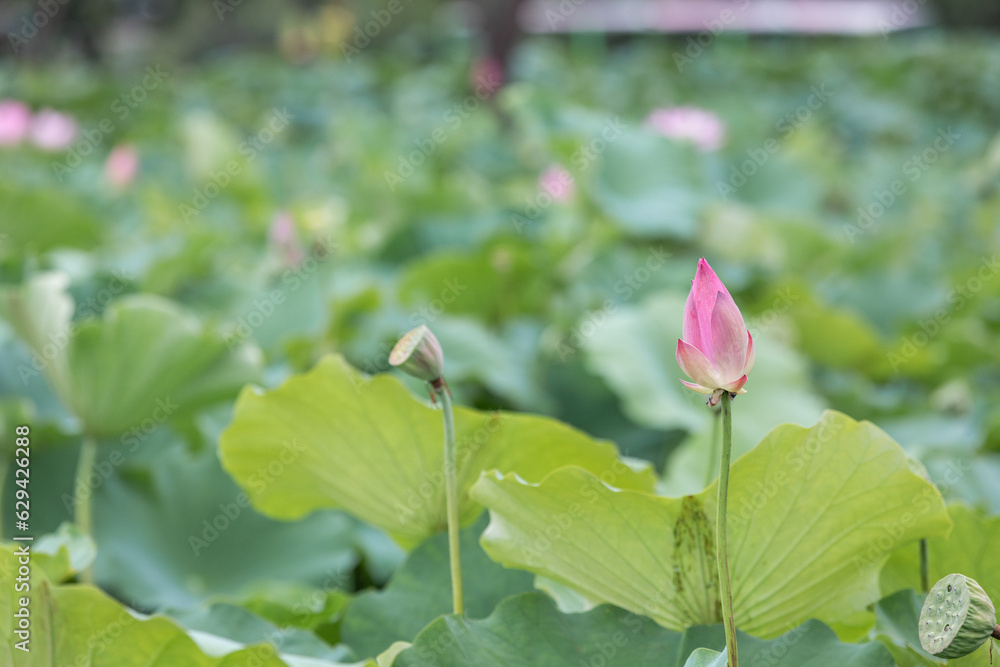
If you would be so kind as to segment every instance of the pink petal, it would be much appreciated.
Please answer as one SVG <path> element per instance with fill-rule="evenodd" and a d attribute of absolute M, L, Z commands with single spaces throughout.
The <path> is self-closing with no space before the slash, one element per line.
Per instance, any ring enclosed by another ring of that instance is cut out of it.
<path fill-rule="evenodd" d="M 741 313 L 730 295 L 720 291 L 717 295 L 711 318 L 711 331 L 713 350 L 712 361 L 722 382 L 730 382 L 742 374 L 747 358 L 747 331 Z"/>
<path fill-rule="evenodd" d="M 747 330 L 748 342 L 746 360 L 744 365 L 743 372 L 745 375 L 749 375 L 754 365 L 755 359 L 755 351 L 752 336 Z"/>
<path fill-rule="evenodd" d="M 704 387 L 700 385 L 682 380 L 680 382 L 689 388 L 701 394 L 710 395 L 714 393 L 715 389 Z"/>
<path fill-rule="evenodd" d="M 715 306 L 717 294 L 721 292 L 728 296 L 729 292 L 703 257 L 699 262 L 686 305 L 682 338 L 702 351 L 709 360 L 715 361 L 714 351 L 715 345 L 712 334 L 712 314 Z"/>
<path fill-rule="evenodd" d="M 748 379 L 745 374 L 738 379 L 723 386 L 722 388 L 731 393 L 735 393 L 742 394 L 747 392 L 743 388 Z"/>
<path fill-rule="evenodd" d="M 683 340 L 678 340 L 676 359 L 683 372 L 700 385 L 715 389 L 718 385 L 715 369 L 712 364 L 701 351 Z"/>

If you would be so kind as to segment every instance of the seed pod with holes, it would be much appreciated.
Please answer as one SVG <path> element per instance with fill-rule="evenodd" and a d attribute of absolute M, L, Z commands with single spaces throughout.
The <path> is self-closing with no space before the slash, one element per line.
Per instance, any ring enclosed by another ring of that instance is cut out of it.
<path fill-rule="evenodd" d="M 937 657 L 949 659 L 962 657 L 971 654 L 992 636 L 997 627 L 995 609 L 990 599 L 976 581 L 961 574 L 951 574 L 938 581 L 930 591 L 925 601 L 918 621 L 920 643 L 924 650 Z"/>

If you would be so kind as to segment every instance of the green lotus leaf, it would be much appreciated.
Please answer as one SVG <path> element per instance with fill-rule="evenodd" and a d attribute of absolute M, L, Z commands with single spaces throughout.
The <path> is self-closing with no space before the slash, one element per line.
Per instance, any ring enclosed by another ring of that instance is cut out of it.
<path fill-rule="evenodd" d="M 904 450 L 872 424 L 829 411 L 814 428 L 781 425 L 732 467 L 729 501 L 729 559 L 737 627 L 753 635 L 770 638 L 812 617 L 833 624 L 879 600 L 878 571 L 891 552 L 922 537 L 946 536 L 951 525 L 938 490 L 911 471 Z M 610 487 L 582 469 L 563 468 L 535 485 L 511 475 L 485 474 L 472 490 L 472 496 L 491 510 L 491 523 L 483 537 L 484 550 L 505 566 L 526 569 L 574 588 L 595 602 L 608 602 L 649 617 L 674 630 L 721 620 L 717 592 L 714 530 L 717 492 L 715 484 L 696 496 L 669 498 Z"/>
<path fill-rule="evenodd" d="M 680 633 L 660 627 L 648 619 L 605 604 L 583 614 L 563 614 L 545 594 L 531 592 L 509 598 L 499 605 L 493 615 L 483 620 L 446 616 L 435 621 L 414 640 L 412 647 L 401 652 L 392 663 L 393 667 L 511 667 L 575 667 L 595 665 L 606 667 L 636 667 L 642 665 L 656 665 L 660 667 L 689 667 L 689 656 L 698 655 L 702 659 L 714 657 L 715 650 L 706 651 L 701 648 L 722 649 L 725 644 L 723 628 L 719 625 L 694 627 Z M 738 633 L 739 658 L 747 665 L 770 665 L 774 667 L 825 667 L 829 665 L 850 665 L 854 667 L 891 667 L 893 663 L 885 648 L 876 643 L 860 645 L 842 644 L 829 628 L 814 619 L 770 641 Z"/>
<path fill-rule="evenodd" d="M 309 373 L 294 377 L 273 391 L 262 393 L 252 388 L 245 389 L 236 403 L 232 424 L 222 434 L 219 447 L 224 466 L 249 495 L 259 511 L 274 518 L 295 520 L 319 508 L 340 507 L 387 532 L 405 547 L 412 547 L 445 527 L 442 425 L 440 412 L 413 398 L 397 378 L 384 374 L 368 380 L 337 355 L 324 359 Z M 455 410 L 460 508 L 463 525 L 471 524 L 483 508 L 466 494 L 481 472 L 488 470 L 513 471 L 527 481 L 539 481 L 559 466 L 576 465 L 622 488 L 651 490 L 655 477 L 648 467 L 637 470 L 620 460 L 613 445 L 599 442 L 553 419 L 529 415 L 483 412 L 459 407 Z"/>

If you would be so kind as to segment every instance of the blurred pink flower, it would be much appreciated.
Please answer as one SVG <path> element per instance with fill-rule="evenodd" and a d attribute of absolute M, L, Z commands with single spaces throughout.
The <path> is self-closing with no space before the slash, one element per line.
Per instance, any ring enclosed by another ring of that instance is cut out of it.
<path fill-rule="evenodd" d="M 68 148 L 76 137 L 77 127 L 76 121 L 70 115 L 61 113 L 45 107 L 37 113 L 32 120 L 30 132 L 32 142 L 38 147 L 44 150 L 56 151 Z"/>
<path fill-rule="evenodd" d="M 494 55 L 480 57 L 473 63 L 469 74 L 471 87 L 482 97 L 489 97 L 505 83 L 505 75 L 502 63 Z"/>
<path fill-rule="evenodd" d="M 707 152 L 716 150 L 723 145 L 725 134 L 725 127 L 717 115 L 710 111 L 694 107 L 673 107 L 654 110 L 646 119 L 646 124 L 661 135 L 673 139 L 692 141 L 700 150 Z"/>
<path fill-rule="evenodd" d="M 138 171 L 139 163 L 139 155 L 137 149 L 132 144 L 119 144 L 112 149 L 107 158 L 104 166 L 105 176 L 110 184 L 117 189 L 122 189 L 128 186 L 134 179 Z"/>
<path fill-rule="evenodd" d="M 549 194 L 557 201 L 565 201 L 571 198 L 575 191 L 575 183 L 571 174 L 564 168 L 557 165 L 552 165 L 539 177 L 539 186 Z"/>
<path fill-rule="evenodd" d="M 0 100 L 0 145 L 4 146 L 18 144 L 24 139 L 28 131 L 31 120 L 30 108 L 22 102 L 14 100 Z"/>
<path fill-rule="evenodd" d="M 299 241 L 293 217 L 286 211 L 277 211 L 273 217 L 269 231 L 269 241 L 272 247 L 281 254 L 286 264 L 296 266 L 304 259 L 305 253 Z"/>

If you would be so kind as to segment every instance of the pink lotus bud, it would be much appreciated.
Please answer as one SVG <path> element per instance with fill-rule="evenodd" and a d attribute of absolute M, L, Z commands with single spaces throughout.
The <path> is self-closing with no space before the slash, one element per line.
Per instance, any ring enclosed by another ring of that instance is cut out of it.
<path fill-rule="evenodd" d="M 724 391 L 734 394 L 742 394 L 755 358 L 752 337 L 746 327 L 740 311 L 728 291 L 703 257 L 699 263 L 685 306 L 682 337 L 678 342 L 676 356 L 679 366 L 695 383 L 680 381 L 686 386 L 700 393 L 710 395 L 709 404 L 716 405 Z"/>
<path fill-rule="evenodd" d="M 30 131 L 31 140 L 39 148 L 44 150 L 55 151 L 66 149 L 71 145 L 76 136 L 77 130 L 77 124 L 71 116 L 46 108 L 38 112 L 32 120 Z"/>
<path fill-rule="evenodd" d="M 659 134 L 672 139 L 692 141 L 702 152 L 715 151 L 722 146 L 726 129 L 718 116 L 710 111 L 694 107 L 674 107 L 654 110 L 646 119 L 646 124 Z"/>
<path fill-rule="evenodd" d="M 31 123 L 31 113 L 29 107 L 23 103 L 15 100 L 1 100 L 0 105 L 0 146 L 14 145 L 23 141 L 27 134 Z"/>
<path fill-rule="evenodd" d="M 412 376 L 425 381 L 433 383 L 441 379 L 443 371 L 443 354 L 439 343 L 434 335 L 426 325 L 421 324 L 404 335 L 396 344 L 390 354 L 389 359 L 390 365 L 397 367 Z"/>
<path fill-rule="evenodd" d="M 112 149 L 107 158 L 104 166 L 105 176 L 110 184 L 117 189 L 123 189 L 132 183 L 137 173 L 139 165 L 139 153 L 132 144 L 119 144 Z"/>
<path fill-rule="evenodd" d="M 575 191 L 575 183 L 572 175 L 565 169 L 557 165 L 552 165 L 539 178 L 539 186 L 557 201 L 565 201 L 571 198 Z"/>

